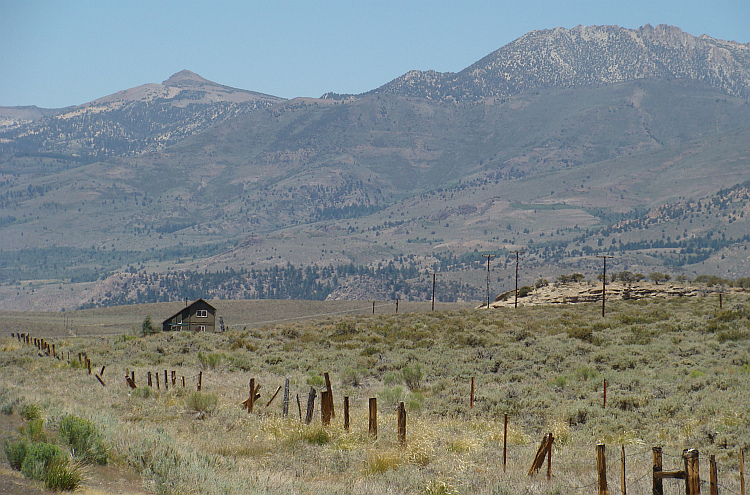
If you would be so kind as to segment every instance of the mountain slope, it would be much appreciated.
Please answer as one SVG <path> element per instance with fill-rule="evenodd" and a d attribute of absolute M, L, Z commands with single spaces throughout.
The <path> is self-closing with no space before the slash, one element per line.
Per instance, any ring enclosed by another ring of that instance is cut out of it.
<path fill-rule="evenodd" d="M 185 69 L 160 84 L 146 84 L 110 95 L 79 106 L 57 111 L 52 115 L 43 115 L 30 121 L 14 120 L 0 130 L 0 156 L 25 156 L 86 157 L 92 159 L 110 156 L 119 156 L 157 150 L 232 117 L 270 106 L 284 100 L 269 95 L 227 87 L 207 80 Z M 12 108 L 0 109 L 0 115 L 11 115 L 19 113 Z"/>
<path fill-rule="evenodd" d="M 702 81 L 729 95 L 750 98 L 750 45 L 716 39 L 706 36 L 695 37 L 673 26 L 661 25 L 654 27 L 647 25 L 634 31 L 614 26 L 578 26 L 572 29 L 558 28 L 531 32 L 487 56 L 458 73 L 445 73 L 412 71 L 367 94 L 396 94 L 442 100 L 475 100 L 480 98 L 503 97 L 542 87 L 568 87 L 597 84 L 609 84 L 648 78 L 684 79 Z"/>

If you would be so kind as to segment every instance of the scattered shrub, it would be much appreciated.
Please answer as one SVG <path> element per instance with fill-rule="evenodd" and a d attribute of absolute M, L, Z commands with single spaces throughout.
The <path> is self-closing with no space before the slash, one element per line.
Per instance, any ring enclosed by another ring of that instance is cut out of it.
<path fill-rule="evenodd" d="M 317 445 L 324 445 L 330 443 L 330 438 L 328 433 L 322 426 L 318 425 L 313 427 L 306 428 L 303 432 L 302 436 L 305 441 L 310 444 Z"/>
<path fill-rule="evenodd" d="M 534 287 L 530 286 L 523 286 L 519 288 L 518 293 L 518 297 L 520 298 L 525 297 L 530 294 L 534 291 Z"/>
<path fill-rule="evenodd" d="M 58 433 L 60 439 L 68 445 L 75 456 L 83 460 L 101 465 L 106 465 L 108 454 L 98 427 L 90 421 L 73 415 L 63 417 L 60 423 Z"/>
<path fill-rule="evenodd" d="M 342 373 L 341 380 L 342 384 L 351 386 L 356 387 L 360 387 L 363 373 L 359 370 L 354 368 L 348 367 Z"/>
<path fill-rule="evenodd" d="M 27 439 L 22 438 L 14 442 L 12 442 L 6 439 L 3 443 L 3 448 L 8 462 L 12 469 L 20 471 L 30 445 Z"/>
<path fill-rule="evenodd" d="M 210 414 L 215 411 L 218 403 L 218 398 L 216 394 L 198 392 L 194 392 L 187 397 L 186 401 L 186 406 L 189 410 L 200 413 Z"/>
<path fill-rule="evenodd" d="M 313 387 L 321 387 L 325 386 L 325 381 L 324 377 L 321 376 L 313 373 L 306 380 L 307 384 Z"/>
<path fill-rule="evenodd" d="M 46 432 L 44 426 L 44 421 L 42 418 L 38 418 L 28 421 L 26 425 L 25 425 L 20 428 L 21 433 L 25 435 L 29 439 L 34 442 L 47 442 L 47 437 Z"/>
<path fill-rule="evenodd" d="M 198 360 L 201 368 L 205 370 L 210 369 L 214 369 L 220 365 L 222 359 L 222 355 L 217 353 L 211 354 L 206 355 L 199 351 L 198 356 Z"/>
<path fill-rule="evenodd" d="M 133 390 L 130 395 L 133 397 L 141 398 L 145 399 L 153 396 L 155 394 L 151 386 L 145 385 L 146 386 L 141 386 Z"/>
<path fill-rule="evenodd" d="M 19 409 L 19 415 L 25 420 L 29 421 L 41 418 L 42 410 L 41 406 L 37 404 L 33 403 L 27 403 L 22 405 Z"/>
<path fill-rule="evenodd" d="M 420 363 L 415 363 L 412 365 L 408 365 L 403 368 L 401 372 L 402 377 L 404 382 L 411 391 L 416 390 L 420 388 L 423 375 Z"/>
<path fill-rule="evenodd" d="M 144 336 L 152 335 L 156 333 L 160 330 L 159 328 L 154 326 L 152 322 L 151 316 L 149 315 L 143 320 L 141 330 L 141 335 Z"/>
<path fill-rule="evenodd" d="M 83 481 L 84 477 L 83 469 L 81 465 L 76 463 L 71 463 L 67 459 L 52 462 L 47 468 L 45 479 L 45 486 L 48 490 L 57 491 L 74 491 L 78 489 Z"/>
<path fill-rule="evenodd" d="M 21 467 L 21 472 L 27 477 L 36 480 L 43 481 L 46 476 L 48 468 L 55 462 L 63 462 L 67 461 L 67 455 L 59 446 L 43 442 L 31 444 L 27 451 Z"/>
<path fill-rule="evenodd" d="M 9 415 L 13 415 L 14 405 L 12 402 L 4 402 L 0 408 L 0 412 L 2 412 L 2 414 Z"/>

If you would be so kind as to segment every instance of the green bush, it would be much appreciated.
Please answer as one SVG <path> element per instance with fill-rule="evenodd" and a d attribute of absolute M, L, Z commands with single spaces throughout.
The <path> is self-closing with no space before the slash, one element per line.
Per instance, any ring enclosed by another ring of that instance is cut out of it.
<path fill-rule="evenodd" d="M 160 328 L 154 326 L 152 322 L 151 316 L 149 315 L 142 321 L 141 335 L 144 336 L 152 335 L 158 332 Z"/>
<path fill-rule="evenodd" d="M 28 421 L 26 425 L 20 428 L 21 433 L 25 435 L 28 439 L 34 442 L 47 442 L 47 437 L 46 432 L 44 426 L 44 420 L 41 418 L 38 418 Z"/>
<path fill-rule="evenodd" d="M 186 407 L 190 410 L 201 413 L 209 414 L 216 410 L 218 402 L 218 398 L 216 394 L 198 392 L 194 392 L 186 398 Z"/>
<path fill-rule="evenodd" d="M 27 439 L 23 438 L 11 443 L 7 438 L 3 443 L 3 448 L 8 462 L 12 469 L 20 471 L 30 445 Z"/>
<path fill-rule="evenodd" d="M 324 377 L 321 376 L 316 374 L 312 374 L 307 378 L 306 383 L 309 385 L 313 387 L 321 387 L 325 386 L 325 381 Z"/>
<path fill-rule="evenodd" d="M 65 453 L 59 446 L 43 442 L 31 444 L 28 450 L 21 466 L 21 472 L 27 477 L 32 479 L 41 481 L 45 480 L 47 474 L 47 470 L 54 462 L 64 462 L 68 459 Z"/>
<path fill-rule="evenodd" d="M 131 397 L 144 398 L 142 399 L 148 398 L 153 396 L 154 394 L 152 387 L 145 385 L 146 386 L 141 386 L 131 391 Z"/>
<path fill-rule="evenodd" d="M 202 369 L 214 369 L 220 365 L 222 358 L 222 354 L 210 354 L 206 355 L 199 351 L 198 356 L 198 360 L 200 365 Z"/>
<path fill-rule="evenodd" d="M 74 491 L 79 488 L 84 478 L 82 466 L 76 463 L 71 463 L 66 459 L 59 461 L 53 461 L 47 468 L 45 479 L 45 486 L 48 490 L 57 491 Z"/>
<path fill-rule="evenodd" d="M 22 405 L 19 410 L 19 415 L 25 420 L 29 421 L 41 418 L 42 408 L 37 404 L 27 404 Z"/>
<path fill-rule="evenodd" d="M 1 413 L 7 415 L 11 415 L 13 414 L 14 404 L 11 402 L 4 402 L 0 408 L 0 412 L 3 412 Z"/>
<path fill-rule="evenodd" d="M 410 366 L 408 365 L 402 369 L 401 374 L 404 382 L 411 391 L 416 390 L 420 388 L 423 377 L 423 373 L 421 367 L 419 363 L 416 363 Z"/>
<path fill-rule="evenodd" d="M 106 465 L 108 454 L 100 432 L 96 425 L 90 421 L 73 415 L 63 417 L 60 423 L 58 432 L 60 439 L 68 445 L 75 456 L 83 460 L 101 465 Z"/>

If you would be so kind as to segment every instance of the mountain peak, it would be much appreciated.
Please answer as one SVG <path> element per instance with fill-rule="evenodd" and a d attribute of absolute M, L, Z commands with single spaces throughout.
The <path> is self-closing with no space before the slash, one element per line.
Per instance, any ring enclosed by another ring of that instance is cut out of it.
<path fill-rule="evenodd" d="M 189 70 L 185 69 L 174 74 L 169 78 L 161 83 L 165 86 L 180 86 L 197 83 L 204 84 L 213 84 L 212 82 Z"/>

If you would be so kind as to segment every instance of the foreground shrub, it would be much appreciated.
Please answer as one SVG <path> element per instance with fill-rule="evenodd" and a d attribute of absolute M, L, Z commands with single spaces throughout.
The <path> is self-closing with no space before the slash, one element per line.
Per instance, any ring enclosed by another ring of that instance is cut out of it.
<path fill-rule="evenodd" d="M 25 420 L 29 421 L 41 418 L 42 408 L 37 404 L 23 404 L 19 409 L 19 415 Z"/>
<path fill-rule="evenodd" d="M 101 465 L 106 465 L 108 456 L 107 450 L 98 427 L 90 421 L 73 415 L 63 417 L 59 426 L 59 435 L 60 439 L 70 446 L 71 450 L 75 456 L 83 460 Z"/>
<path fill-rule="evenodd" d="M 47 443 L 41 442 L 30 445 L 28 449 L 25 457 L 21 466 L 21 472 L 27 477 L 32 479 L 41 481 L 45 480 L 48 468 L 55 462 L 63 462 L 67 461 L 67 457 L 64 451 L 60 447 Z"/>
<path fill-rule="evenodd" d="M 218 398 L 216 394 L 198 392 L 194 392 L 186 398 L 186 406 L 189 410 L 200 413 L 209 414 L 215 411 L 218 402 Z"/>
<path fill-rule="evenodd" d="M 20 471 L 29 447 L 29 441 L 23 438 L 15 442 L 11 442 L 6 439 L 3 444 L 3 448 L 8 462 L 12 469 Z"/>
<path fill-rule="evenodd" d="M 404 382 L 410 390 L 414 391 L 421 387 L 421 382 L 423 378 L 423 373 L 421 367 L 419 363 L 414 364 L 405 366 L 402 370 L 402 377 Z"/>
<path fill-rule="evenodd" d="M 54 491 L 73 491 L 78 489 L 82 483 L 84 478 L 83 468 L 80 464 L 72 463 L 66 460 L 52 462 L 48 467 L 44 481 L 46 489 Z"/>

